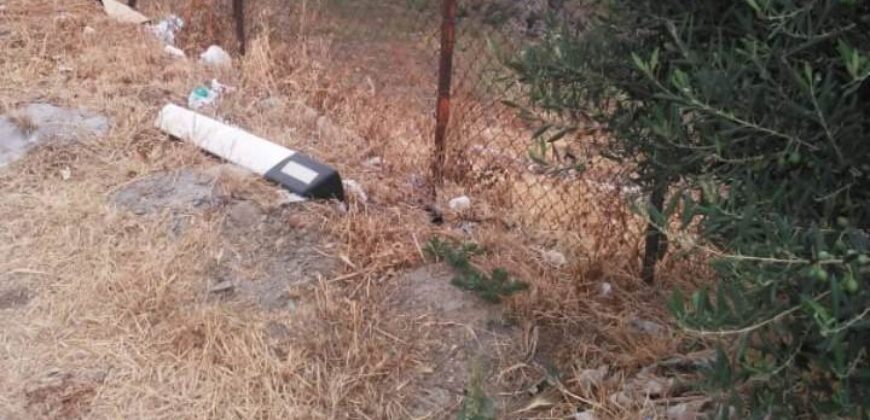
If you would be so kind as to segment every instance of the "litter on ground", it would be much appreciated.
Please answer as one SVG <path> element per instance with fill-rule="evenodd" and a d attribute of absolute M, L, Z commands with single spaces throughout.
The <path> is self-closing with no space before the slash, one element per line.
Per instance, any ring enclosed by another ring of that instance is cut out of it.
<path fill-rule="evenodd" d="M 106 14 L 118 21 L 125 23 L 142 24 L 147 23 L 150 19 L 146 16 L 130 7 L 116 0 L 101 0 Z"/>
<path fill-rule="evenodd" d="M 200 55 L 200 60 L 203 64 L 217 67 L 226 66 L 230 66 L 232 63 L 232 57 L 222 48 L 216 45 L 212 45 Z"/>

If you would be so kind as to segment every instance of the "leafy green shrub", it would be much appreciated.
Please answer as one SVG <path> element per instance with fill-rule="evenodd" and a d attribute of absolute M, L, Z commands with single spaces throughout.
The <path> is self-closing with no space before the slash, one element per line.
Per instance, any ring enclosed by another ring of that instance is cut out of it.
<path fill-rule="evenodd" d="M 475 268 L 469 259 L 473 256 L 482 254 L 483 250 L 475 244 L 469 243 L 455 246 L 436 237 L 430 240 L 426 246 L 426 252 L 434 257 L 443 259 L 453 268 L 456 273 L 455 277 L 451 280 L 451 284 L 462 289 L 470 291 L 489 303 L 499 303 L 501 299 L 527 289 L 528 285 L 521 281 L 511 279 L 509 273 L 502 268 L 495 268 L 489 275 Z"/>
<path fill-rule="evenodd" d="M 590 119 L 605 124 L 614 138 L 608 156 L 637 168 L 637 182 L 654 197 L 649 214 L 653 223 L 663 231 L 679 209 L 684 228 L 699 221 L 696 249 L 711 254 L 719 282 L 713 287 L 692 292 L 689 298 L 676 291 L 671 307 L 680 322 L 694 334 L 716 339 L 721 356 L 708 375 L 709 391 L 718 398 L 723 417 L 743 408 L 758 417 L 831 416 L 867 416 L 870 403 L 870 265 L 868 256 L 870 219 L 870 2 L 858 0 L 681 0 L 613 1 L 603 4 L 587 31 L 556 27 L 544 42 L 527 50 L 511 64 L 536 107 L 581 121 Z"/>

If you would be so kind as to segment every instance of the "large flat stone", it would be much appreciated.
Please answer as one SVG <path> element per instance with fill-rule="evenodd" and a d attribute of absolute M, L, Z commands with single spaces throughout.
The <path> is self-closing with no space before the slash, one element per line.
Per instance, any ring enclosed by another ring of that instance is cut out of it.
<path fill-rule="evenodd" d="M 5 166 L 25 156 L 28 151 L 41 144 L 52 142 L 68 142 L 81 140 L 93 136 L 104 136 L 109 130 L 109 120 L 104 116 L 77 109 L 63 108 L 44 103 L 34 103 L 0 117 L 0 168 Z"/>
<path fill-rule="evenodd" d="M 110 200 L 118 206 L 129 210 L 136 214 L 141 215 L 157 213 L 167 210 L 174 213 L 187 213 L 200 209 L 212 208 L 221 203 L 222 199 L 216 192 L 217 177 L 204 172 L 190 169 L 183 169 L 178 171 L 157 173 L 143 177 L 127 185 L 111 195 Z"/>

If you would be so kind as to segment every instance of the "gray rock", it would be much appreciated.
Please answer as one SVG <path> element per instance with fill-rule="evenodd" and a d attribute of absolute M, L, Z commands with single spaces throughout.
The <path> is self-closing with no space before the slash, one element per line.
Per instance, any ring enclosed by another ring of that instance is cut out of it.
<path fill-rule="evenodd" d="M 44 103 L 34 103 L 0 118 L 0 168 L 23 157 L 30 150 L 38 145 L 50 142 L 66 142 L 79 141 L 88 137 L 97 137 L 105 135 L 109 128 L 109 120 L 104 116 L 76 109 L 63 108 Z"/>
<path fill-rule="evenodd" d="M 188 169 L 174 172 L 158 173 L 144 177 L 115 192 L 110 198 L 117 206 L 127 209 L 138 215 L 157 213 L 166 210 L 176 213 L 181 213 L 213 207 L 220 203 L 221 199 L 215 191 L 216 178 L 204 173 Z"/>
<path fill-rule="evenodd" d="M 250 201 L 240 201 L 234 203 L 229 207 L 227 216 L 228 218 L 228 222 L 235 226 L 256 228 L 259 223 L 262 222 L 265 216 L 262 210 L 254 203 Z"/>
<path fill-rule="evenodd" d="M 217 294 L 231 292 L 235 287 L 233 282 L 229 280 L 222 280 L 212 285 L 209 289 L 209 293 Z"/>
<path fill-rule="evenodd" d="M 666 328 L 662 325 L 658 323 L 651 321 L 637 318 L 630 321 L 629 324 L 632 328 L 641 333 L 656 336 L 663 336 L 666 332 Z"/>
<path fill-rule="evenodd" d="M 0 168 L 22 157 L 31 148 L 37 143 L 33 140 L 31 136 L 23 132 L 10 118 L 4 117 L 0 117 Z"/>

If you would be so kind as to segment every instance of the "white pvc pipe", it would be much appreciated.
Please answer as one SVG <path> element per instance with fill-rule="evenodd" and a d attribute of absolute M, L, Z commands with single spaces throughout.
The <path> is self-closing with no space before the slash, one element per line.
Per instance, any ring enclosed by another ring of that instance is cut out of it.
<path fill-rule="evenodd" d="M 203 149 L 228 161 L 248 169 L 262 176 L 281 162 L 294 155 L 294 151 L 239 129 L 173 104 L 168 104 L 160 112 L 156 124 L 159 129 L 173 136 L 195 144 Z"/>

